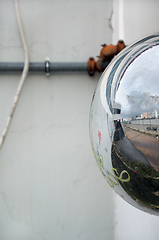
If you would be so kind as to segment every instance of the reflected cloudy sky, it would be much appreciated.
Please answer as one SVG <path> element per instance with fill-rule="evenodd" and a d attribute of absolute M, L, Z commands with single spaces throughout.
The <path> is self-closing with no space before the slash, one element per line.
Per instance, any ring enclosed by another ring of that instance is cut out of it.
<path fill-rule="evenodd" d="M 134 61 L 128 68 L 125 73 L 121 81 L 120 86 L 116 94 L 116 102 L 119 102 L 121 105 L 121 113 L 123 118 L 127 118 L 139 116 L 146 112 L 150 113 L 155 110 L 159 111 L 159 46 L 155 46 L 143 53 L 136 59 Z"/>

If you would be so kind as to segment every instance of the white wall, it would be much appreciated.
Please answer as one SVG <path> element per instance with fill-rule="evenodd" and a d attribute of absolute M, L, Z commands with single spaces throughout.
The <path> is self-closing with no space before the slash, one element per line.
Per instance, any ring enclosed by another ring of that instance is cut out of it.
<path fill-rule="evenodd" d="M 113 22 L 114 29 L 113 36 L 113 40 L 115 43 L 117 39 L 121 38 L 125 40 L 126 44 L 129 44 L 147 35 L 159 32 L 159 28 L 158 24 L 159 20 L 159 16 L 158 12 L 159 6 L 159 0 L 132 0 L 114 0 L 114 4 L 113 9 L 114 9 Z M 118 240 L 138 240 L 142 239 L 147 240 L 151 239 L 156 240 L 158 239 L 159 231 L 159 218 L 140 211 L 131 206 L 118 196 L 116 194 L 116 234 L 115 239 Z"/>
<path fill-rule="evenodd" d="M 96 74 L 92 79 L 84 73 L 53 74 L 48 78 L 43 74 L 29 74 L 27 79 L 8 134 L 0 155 L 0 240 L 49 240 L 56 239 L 60 240 L 89 239 L 120 240 L 135 239 L 156 240 L 158 236 L 158 218 L 151 216 L 133 208 L 116 195 L 104 180 L 96 164 L 91 148 L 89 138 L 89 111 L 92 95 L 100 75 Z M 99 0 L 70 0 L 66 1 L 40 0 L 21 1 L 20 6 L 23 23 L 28 44 L 31 61 L 45 61 L 45 57 L 49 57 L 51 61 L 87 61 L 88 57 L 99 55 L 100 45 L 105 42 L 108 44 L 117 42 L 120 37 L 128 44 L 141 37 L 158 31 L 158 0 L 134 0 L 109 0 L 105 1 Z M 0 1 L 0 61 L 23 61 L 24 56 L 16 20 L 13 0 Z M 21 74 L 0 74 L 0 132 L 3 130 Z"/>
<path fill-rule="evenodd" d="M 85 73 L 65 73 L 53 74 L 48 78 L 44 74 L 29 74 L 26 81 L 9 131 L 6 140 L 0 153 L 0 240 L 60 240 L 91 239 L 110 240 L 115 238 L 115 216 L 114 193 L 105 181 L 99 170 L 92 152 L 89 139 L 89 112 L 92 95 L 100 75 L 96 74 L 92 79 Z M 21 13 L 31 61 L 45 61 L 45 57 L 49 57 L 51 61 L 87 61 L 89 57 L 98 55 L 101 48 L 100 44 L 107 42 L 108 44 L 112 42 L 111 18 L 112 14 L 112 1 L 78 0 L 61 1 L 45 0 L 38 1 L 34 0 L 24 1 L 20 0 Z M 0 1 L 0 61 L 23 61 L 24 56 L 17 25 L 13 1 Z M 10 111 L 14 95 L 20 78 L 20 74 L 0 74 L 0 133 L 4 128 L 6 119 Z"/>
<path fill-rule="evenodd" d="M 113 35 L 113 40 L 116 45 L 116 41 L 120 38 L 124 40 L 127 45 L 149 34 L 151 34 L 159 32 L 158 23 L 159 18 L 158 14 L 159 2 L 158 0 L 132 0 L 134 1 L 128 0 L 114 0 L 113 3 L 113 28 L 114 28 Z"/>

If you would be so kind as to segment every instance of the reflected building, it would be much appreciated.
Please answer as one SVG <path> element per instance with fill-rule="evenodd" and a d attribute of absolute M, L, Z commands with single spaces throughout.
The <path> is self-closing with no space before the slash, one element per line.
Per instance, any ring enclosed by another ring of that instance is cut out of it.
<path fill-rule="evenodd" d="M 147 112 L 144 113 L 144 118 L 149 118 L 149 113 Z"/>

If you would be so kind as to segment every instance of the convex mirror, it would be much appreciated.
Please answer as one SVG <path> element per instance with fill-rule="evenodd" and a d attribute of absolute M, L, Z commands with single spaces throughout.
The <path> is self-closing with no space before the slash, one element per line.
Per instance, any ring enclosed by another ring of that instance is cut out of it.
<path fill-rule="evenodd" d="M 146 37 L 128 46 L 117 55 L 111 62 L 101 77 L 94 93 L 92 100 L 90 114 L 90 136 L 92 147 L 96 160 L 103 175 L 108 183 L 122 198 L 135 207 L 151 214 L 159 215 L 159 35 L 155 34 Z"/>

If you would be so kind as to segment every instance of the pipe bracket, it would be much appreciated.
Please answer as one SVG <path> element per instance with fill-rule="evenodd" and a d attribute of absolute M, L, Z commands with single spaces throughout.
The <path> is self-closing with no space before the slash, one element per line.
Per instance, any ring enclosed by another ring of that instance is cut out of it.
<path fill-rule="evenodd" d="M 49 76 L 50 74 L 50 62 L 48 58 L 45 62 L 45 70 L 46 76 Z"/>

